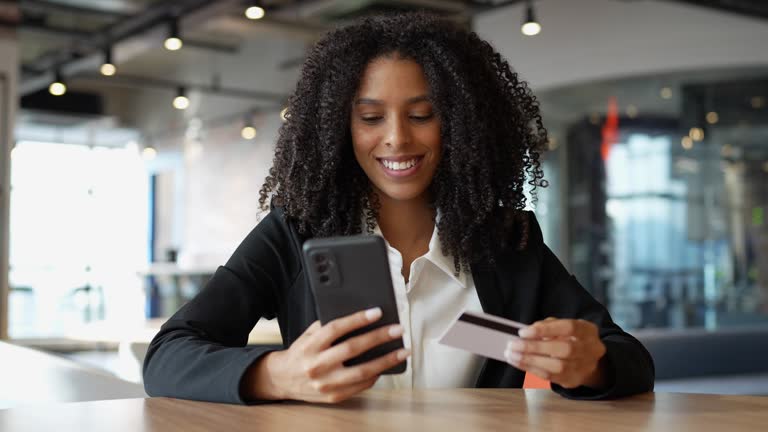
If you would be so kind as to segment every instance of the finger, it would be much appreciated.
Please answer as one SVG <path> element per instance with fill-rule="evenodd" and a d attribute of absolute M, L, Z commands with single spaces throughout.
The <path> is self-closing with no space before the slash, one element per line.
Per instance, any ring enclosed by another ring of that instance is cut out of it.
<path fill-rule="evenodd" d="M 322 326 L 319 320 L 316 320 L 305 330 L 302 336 L 305 335 L 309 336 L 319 330 Z"/>
<path fill-rule="evenodd" d="M 338 365 L 347 360 L 355 357 L 379 345 L 401 337 L 404 330 L 401 325 L 393 325 L 379 328 L 358 336 L 351 338 L 320 353 L 316 360 L 316 366 L 310 371 L 313 378 L 321 376 Z"/>
<path fill-rule="evenodd" d="M 316 320 L 294 341 L 292 346 L 303 348 L 312 339 L 309 337 L 321 328 L 321 324 L 319 320 Z"/>
<path fill-rule="evenodd" d="M 567 364 L 565 360 L 544 356 L 517 353 L 513 351 L 505 351 L 505 357 L 508 363 L 520 369 L 526 370 L 533 369 L 546 372 L 548 376 L 564 374 Z"/>
<path fill-rule="evenodd" d="M 516 368 L 526 372 L 531 373 L 545 380 L 551 379 L 552 374 L 549 372 L 538 368 L 532 365 L 520 363 L 517 357 L 511 356 L 506 353 L 505 352 L 505 356 L 508 364 L 509 364 Z"/>
<path fill-rule="evenodd" d="M 337 390 L 324 396 L 321 401 L 327 403 L 338 403 L 350 398 L 365 390 L 369 389 L 374 385 L 378 378 L 378 376 L 365 381 L 360 382 Z"/>
<path fill-rule="evenodd" d="M 336 340 L 352 331 L 366 326 L 380 319 L 382 315 L 382 309 L 377 307 L 358 312 L 329 322 L 318 330 L 313 336 L 312 340 L 309 344 L 310 349 L 318 350 L 322 350 L 328 347 Z"/>
<path fill-rule="evenodd" d="M 551 338 L 571 336 L 578 338 L 586 337 L 591 331 L 590 325 L 596 328 L 593 324 L 583 320 L 561 319 L 540 321 L 530 326 L 524 328 L 519 331 L 519 336 L 526 339 L 541 338 Z"/>
<path fill-rule="evenodd" d="M 340 368 L 335 371 L 318 387 L 318 391 L 325 392 L 332 391 L 377 377 L 387 370 L 405 361 L 410 355 L 410 351 L 406 349 L 400 349 L 374 359 L 362 364 L 351 367 Z"/>
<path fill-rule="evenodd" d="M 511 339 L 507 345 L 506 350 L 516 352 L 522 354 L 533 354 L 558 358 L 563 359 L 571 358 L 577 356 L 578 346 L 572 341 L 567 339 L 537 340 Z"/>

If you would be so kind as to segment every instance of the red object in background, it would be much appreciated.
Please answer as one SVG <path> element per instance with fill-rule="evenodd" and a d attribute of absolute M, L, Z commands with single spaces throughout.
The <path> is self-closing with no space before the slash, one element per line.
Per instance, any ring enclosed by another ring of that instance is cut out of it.
<path fill-rule="evenodd" d="M 526 373 L 524 382 L 523 387 L 525 389 L 550 389 L 550 382 L 530 373 Z"/>
<path fill-rule="evenodd" d="M 608 107 L 605 124 L 603 125 L 602 130 L 601 156 L 603 161 L 606 161 L 610 152 L 611 147 L 618 141 L 619 136 L 619 132 L 618 128 L 619 124 L 618 111 L 618 105 L 615 97 L 611 96 L 608 101 Z"/>

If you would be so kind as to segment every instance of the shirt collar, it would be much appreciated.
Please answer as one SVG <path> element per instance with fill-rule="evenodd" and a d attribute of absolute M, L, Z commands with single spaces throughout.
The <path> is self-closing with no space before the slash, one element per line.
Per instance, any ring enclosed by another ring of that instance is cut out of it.
<path fill-rule="evenodd" d="M 467 287 L 465 271 L 459 271 L 457 276 L 455 272 L 455 267 L 453 255 L 445 255 L 442 250 L 438 234 L 437 223 L 435 225 L 429 245 L 429 250 L 425 256 L 426 258 L 459 284 L 463 288 Z"/>
<path fill-rule="evenodd" d="M 423 257 L 445 273 L 463 288 L 467 288 L 467 281 L 466 272 L 460 271 L 458 275 L 455 274 L 454 260 L 452 256 L 443 254 L 440 243 L 437 225 L 436 223 L 429 243 L 429 249 Z M 383 237 L 383 236 L 377 223 L 373 233 Z M 386 248 L 394 249 L 385 238 Z"/>

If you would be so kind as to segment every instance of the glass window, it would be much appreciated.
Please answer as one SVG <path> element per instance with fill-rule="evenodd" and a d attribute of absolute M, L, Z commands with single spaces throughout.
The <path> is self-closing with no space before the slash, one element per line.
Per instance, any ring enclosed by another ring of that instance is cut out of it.
<path fill-rule="evenodd" d="M 143 162 L 136 152 L 121 148 L 105 148 L 55 143 L 21 142 L 12 150 L 11 196 L 9 333 L 12 338 L 62 337 L 84 323 L 105 319 L 135 322 L 143 317 L 143 295 L 141 281 L 136 271 L 147 263 L 148 182 Z"/>
<path fill-rule="evenodd" d="M 558 172 L 561 203 L 554 208 L 551 204 L 542 219 L 560 218 L 564 230 L 548 232 L 563 246 L 554 249 L 584 286 L 608 306 L 617 322 L 628 328 L 714 328 L 768 323 L 768 226 L 765 214 L 768 207 L 768 113 L 764 95 L 768 95 L 768 70 L 697 73 L 636 78 L 600 83 L 591 83 L 542 92 L 544 121 L 555 139 L 562 141 L 548 168 Z"/>

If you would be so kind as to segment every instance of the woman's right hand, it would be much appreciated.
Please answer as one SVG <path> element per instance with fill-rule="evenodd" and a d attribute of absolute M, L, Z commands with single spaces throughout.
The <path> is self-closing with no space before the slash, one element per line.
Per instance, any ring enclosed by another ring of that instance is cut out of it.
<path fill-rule="evenodd" d="M 287 350 L 272 352 L 253 365 L 246 376 L 244 384 L 253 391 L 245 391 L 256 399 L 287 399 L 326 403 L 336 403 L 347 399 L 373 386 L 381 373 L 404 361 L 411 353 L 405 349 L 397 350 L 359 365 L 347 367 L 342 363 L 377 346 L 402 336 L 403 329 L 401 325 L 384 326 L 346 340 L 336 345 L 332 345 L 334 341 L 349 333 L 379 320 L 382 315 L 381 308 L 374 308 L 336 319 L 323 326 L 316 320 Z"/>

